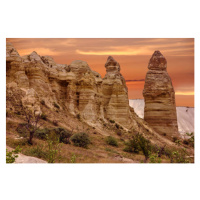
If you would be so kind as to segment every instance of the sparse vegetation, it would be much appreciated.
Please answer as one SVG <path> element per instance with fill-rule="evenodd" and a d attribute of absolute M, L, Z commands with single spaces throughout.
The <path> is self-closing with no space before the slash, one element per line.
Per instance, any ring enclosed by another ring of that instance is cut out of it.
<path fill-rule="evenodd" d="M 34 146 L 25 150 L 23 153 L 28 156 L 31 156 L 36 157 L 42 159 L 46 159 L 47 157 L 47 152 L 45 151 L 45 147 L 42 145 L 36 145 L 38 146 Z"/>
<path fill-rule="evenodd" d="M 73 135 L 72 134 L 71 138 L 70 138 L 74 145 L 80 147 L 87 148 L 90 143 L 91 143 L 89 137 L 87 133 L 77 133 Z"/>
<path fill-rule="evenodd" d="M 118 146 L 118 142 L 117 142 L 116 138 L 112 137 L 113 136 L 110 136 L 106 137 L 106 143 L 112 146 L 116 146 L 117 147 Z"/>
<path fill-rule="evenodd" d="M 36 130 L 35 134 L 35 138 L 36 137 L 40 139 L 45 140 L 47 139 L 47 135 L 50 133 L 50 129 L 46 128 L 42 129 L 40 129 Z"/>
<path fill-rule="evenodd" d="M 58 126 L 58 120 L 53 120 L 52 122 L 54 126 Z"/>
<path fill-rule="evenodd" d="M 161 159 L 158 155 L 158 152 L 156 153 L 151 154 L 153 153 L 149 153 L 149 157 L 150 163 L 161 163 Z"/>
<path fill-rule="evenodd" d="M 45 101 L 43 100 L 42 100 L 39 102 L 43 105 L 45 105 Z"/>
<path fill-rule="evenodd" d="M 186 133 L 187 136 L 189 136 L 188 143 L 189 141 L 190 146 L 194 147 L 194 133 L 193 132 L 191 133 Z"/>
<path fill-rule="evenodd" d="M 189 157 L 186 152 L 186 149 L 182 148 L 184 149 L 182 149 L 178 151 L 179 150 L 173 151 L 170 155 L 171 164 L 172 163 L 188 163 L 190 162 Z"/>
<path fill-rule="evenodd" d="M 121 130 L 117 130 L 116 132 L 118 136 L 122 136 L 122 131 Z"/>
<path fill-rule="evenodd" d="M 80 120 L 81 119 L 80 114 L 77 114 L 77 118 Z"/>
<path fill-rule="evenodd" d="M 70 160 L 71 163 L 76 163 L 76 155 L 73 153 Z"/>
<path fill-rule="evenodd" d="M 60 107 L 55 101 L 53 104 L 55 108 L 61 109 L 60 108 Z"/>
<path fill-rule="evenodd" d="M 133 138 L 124 144 L 126 145 L 124 149 L 125 152 L 135 153 L 139 153 L 140 148 L 137 136 L 136 134 L 134 137 L 133 135 Z"/>
<path fill-rule="evenodd" d="M 17 154 L 21 152 L 22 149 L 18 146 L 14 149 L 15 150 L 9 151 L 6 149 L 6 163 L 14 163 L 16 158 L 19 156 Z"/>
<path fill-rule="evenodd" d="M 51 130 L 54 131 L 58 137 L 59 138 L 59 142 L 61 143 L 68 144 L 70 143 L 70 138 L 72 135 L 71 131 L 69 131 L 61 127 L 57 127 L 59 128 L 55 128 Z"/>
<path fill-rule="evenodd" d="M 48 163 L 55 163 L 57 156 L 58 156 L 59 161 L 60 159 L 58 154 L 60 153 L 61 149 L 61 144 L 59 144 L 59 138 L 57 138 L 54 140 L 53 140 L 47 136 L 48 149 L 47 154 L 47 159 Z"/>
<path fill-rule="evenodd" d="M 42 118 L 40 119 L 47 120 L 47 115 L 44 113 L 42 113 L 40 117 Z"/>
<path fill-rule="evenodd" d="M 112 123 L 115 123 L 115 121 L 110 119 L 109 121 Z"/>

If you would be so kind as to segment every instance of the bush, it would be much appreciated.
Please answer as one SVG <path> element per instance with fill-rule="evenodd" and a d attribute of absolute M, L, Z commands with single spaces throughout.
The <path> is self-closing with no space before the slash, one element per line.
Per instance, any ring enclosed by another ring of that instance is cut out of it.
<path fill-rule="evenodd" d="M 45 148 L 41 145 L 36 145 L 38 146 L 27 149 L 24 153 L 25 155 L 30 156 L 36 157 L 39 158 L 46 159 L 47 157 L 47 152 L 42 148 Z"/>
<path fill-rule="evenodd" d="M 158 153 L 154 154 L 150 154 L 149 157 L 150 163 L 161 163 L 161 159 L 158 155 Z"/>
<path fill-rule="evenodd" d="M 172 163 L 188 163 L 190 162 L 188 158 L 187 159 L 186 149 L 180 149 L 182 150 L 177 151 L 179 150 L 175 151 L 173 151 L 170 155 L 171 164 Z"/>
<path fill-rule="evenodd" d="M 14 163 L 16 158 L 19 156 L 17 154 L 21 152 L 22 148 L 21 150 L 19 146 L 17 146 L 14 150 L 10 151 L 9 152 L 6 148 L 6 163 Z"/>
<path fill-rule="evenodd" d="M 47 139 L 47 135 L 50 133 L 50 129 L 46 128 L 42 129 L 40 129 L 36 130 L 35 134 L 35 138 L 36 137 L 40 139 L 45 140 Z"/>
<path fill-rule="evenodd" d="M 118 146 L 118 142 L 117 141 L 114 137 L 110 136 L 109 135 L 106 139 L 107 144 L 111 145 L 112 146 Z"/>
<path fill-rule="evenodd" d="M 139 143 L 140 148 L 142 151 L 145 157 L 145 162 L 147 161 L 150 155 L 152 150 L 152 146 L 150 141 L 142 136 L 141 134 L 137 134 L 137 139 Z"/>
<path fill-rule="evenodd" d="M 71 136 L 73 137 L 70 138 L 72 142 L 73 142 L 75 146 L 84 147 L 82 148 L 87 148 L 90 143 L 90 140 L 88 134 L 84 133 L 77 133 Z"/>
<path fill-rule="evenodd" d="M 115 126 L 118 130 L 119 129 L 121 128 L 119 124 L 116 123 Z"/>
<path fill-rule="evenodd" d="M 186 135 L 190 137 L 188 140 L 190 145 L 193 147 L 194 147 L 194 133 L 193 132 L 191 133 L 186 133 Z"/>
<path fill-rule="evenodd" d="M 60 109 L 60 106 L 56 103 L 55 102 L 53 103 L 54 107 L 55 107 L 59 109 Z"/>
<path fill-rule="evenodd" d="M 124 149 L 125 152 L 135 153 L 139 153 L 140 148 L 139 143 L 136 136 L 133 137 L 133 138 L 126 143 L 126 147 Z"/>
<path fill-rule="evenodd" d="M 55 139 L 53 140 L 47 136 L 47 141 L 48 145 L 47 156 L 46 156 L 48 163 L 55 163 L 57 156 L 59 160 L 60 163 L 60 157 L 61 159 L 60 155 L 57 155 L 61 153 L 61 144 L 59 144 L 59 140 L 55 140 Z"/>
<path fill-rule="evenodd" d="M 43 113 L 42 113 L 40 117 L 42 118 L 40 119 L 47 120 L 47 115 Z"/>
<path fill-rule="evenodd" d="M 175 142 L 178 140 L 178 137 L 174 136 L 173 138 L 172 136 L 172 141 Z"/>
<path fill-rule="evenodd" d="M 69 131 L 61 127 L 57 128 L 55 128 L 54 127 L 53 132 L 54 130 L 59 139 L 59 142 L 61 142 L 65 144 L 69 144 L 70 142 L 70 140 L 69 140 L 72 135 L 73 134 Z"/>
<path fill-rule="evenodd" d="M 26 127 L 24 127 L 28 124 L 26 123 L 20 123 L 16 129 L 16 130 L 19 134 L 20 136 L 24 137 L 28 137 L 29 132 L 28 131 Z"/>
<path fill-rule="evenodd" d="M 80 114 L 77 114 L 77 118 L 80 120 L 81 119 Z"/>
<path fill-rule="evenodd" d="M 184 139 L 183 142 L 183 144 L 188 145 L 189 145 L 189 140 L 188 139 Z"/>
<path fill-rule="evenodd" d="M 45 101 L 43 100 L 42 100 L 39 102 L 43 105 L 45 105 Z"/>
<path fill-rule="evenodd" d="M 122 132 L 120 130 L 116 130 L 118 131 L 116 132 L 118 136 L 122 136 Z"/>
<path fill-rule="evenodd" d="M 115 123 L 115 121 L 113 120 L 108 120 L 112 123 Z"/>
<path fill-rule="evenodd" d="M 58 126 L 58 120 L 53 120 L 52 122 L 54 126 Z"/>

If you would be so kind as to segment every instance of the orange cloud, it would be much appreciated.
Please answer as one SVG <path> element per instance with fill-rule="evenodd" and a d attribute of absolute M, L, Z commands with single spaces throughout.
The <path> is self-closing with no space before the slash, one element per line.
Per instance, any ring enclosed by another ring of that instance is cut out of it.
<path fill-rule="evenodd" d="M 20 55 L 21 56 L 28 55 L 32 53 L 34 51 L 35 51 L 40 55 L 42 56 L 47 55 L 53 56 L 55 55 L 59 55 L 60 52 L 56 51 L 52 51 L 51 49 L 47 48 L 33 48 L 35 49 L 31 48 L 27 48 L 29 49 L 22 49 L 18 50 L 18 52 Z"/>
<path fill-rule="evenodd" d="M 181 91 L 176 91 L 175 94 L 178 95 L 194 95 L 194 91 L 189 91 L 185 92 Z"/>

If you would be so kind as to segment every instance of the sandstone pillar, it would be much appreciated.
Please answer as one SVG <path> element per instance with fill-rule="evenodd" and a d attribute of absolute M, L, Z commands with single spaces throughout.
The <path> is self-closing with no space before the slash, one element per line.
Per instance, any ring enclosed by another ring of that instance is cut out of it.
<path fill-rule="evenodd" d="M 167 61 L 163 55 L 159 51 L 155 51 L 151 58 L 149 62 L 148 68 L 149 70 L 146 75 L 145 83 L 143 93 L 144 98 L 145 102 L 144 115 L 144 120 L 150 124 L 154 130 L 163 135 L 170 137 L 177 136 L 178 134 L 177 118 L 176 109 L 175 98 L 175 94 L 171 79 L 167 72 Z"/>

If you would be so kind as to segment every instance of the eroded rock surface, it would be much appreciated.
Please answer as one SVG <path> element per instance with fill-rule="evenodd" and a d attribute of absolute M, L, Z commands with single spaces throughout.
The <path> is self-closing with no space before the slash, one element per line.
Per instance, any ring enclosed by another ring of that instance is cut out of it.
<path fill-rule="evenodd" d="M 7 43 L 7 55 L 6 59 L 7 77 L 7 98 L 13 99 L 12 95 L 17 96 L 14 91 L 18 91 L 23 105 L 40 112 L 40 102 L 43 101 L 48 108 L 55 110 L 64 110 L 75 116 L 78 116 L 90 125 L 94 125 L 101 121 L 105 121 L 113 120 L 128 129 L 137 125 L 131 114 L 128 99 L 128 92 L 125 81 L 120 72 L 120 64 L 110 56 L 107 60 L 105 67 L 107 72 L 103 80 L 98 72 L 92 71 L 87 62 L 79 60 L 73 61 L 70 65 L 58 64 L 49 56 L 40 56 L 35 51 L 28 55 L 21 57 L 15 48 L 9 43 Z M 8 108 L 12 103 L 8 99 Z"/>
<path fill-rule="evenodd" d="M 163 55 L 159 51 L 155 51 L 151 58 L 149 62 L 148 68 L 149 70 L 146 75 L 145 83 L 144 87 L 143 94 L 145 101 L 144 116 L 144 120 L 150 125 L 154 128 L 154 130 L 161 134 L 169 136 L 174 136 L 178 135 L 177 117 L 176 110 L 175 98 L 175 94 L 171 79 L 167 72 L 167 61 Z"/>
<path fill-rule="evenodd" d="M 130 113 L 129 103 L 128 98 L 128 91 L 125 80 L 121 74 L 120 71 L 120 66 L 118 62 L 113 59 L 113 57 L 109 56 L 105 65 L 107 73 L 103 79 L 102 86 L 102 92 L 104 100 L 103 103 L 104 112 L 106 117 L 112 119 L 121 124 L 128 127 L 128 123 L 129 124 L 134 120 L 131 120 Z"/>

